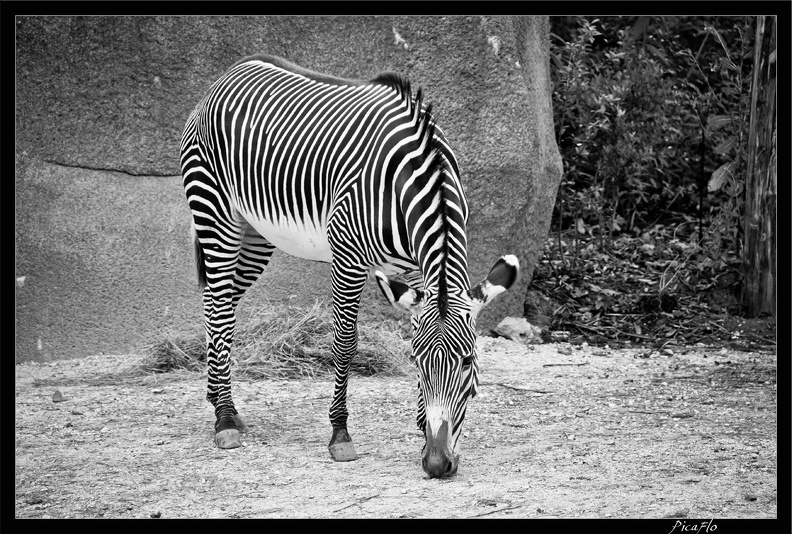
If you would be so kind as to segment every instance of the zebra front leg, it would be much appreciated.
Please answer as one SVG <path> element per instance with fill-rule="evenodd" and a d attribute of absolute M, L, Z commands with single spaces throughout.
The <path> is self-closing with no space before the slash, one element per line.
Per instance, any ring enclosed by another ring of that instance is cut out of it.
<path fill-rule="evenodd" d="M 336 461 L 350 461 L 358 458 L 347 429 L 348 412 L 346 398 L 349 370 L 352 358 L 357 354 L 357 320 L 361 293 L 366 281 L 367 271 L 345 267 L 334 263 L 332 273 L 334 336 L 332 349 L 335 372 L 335 382 L 333 398 L 330 409 L 330 419 L 333 431 L 329 446 L 331 457 Z"/>

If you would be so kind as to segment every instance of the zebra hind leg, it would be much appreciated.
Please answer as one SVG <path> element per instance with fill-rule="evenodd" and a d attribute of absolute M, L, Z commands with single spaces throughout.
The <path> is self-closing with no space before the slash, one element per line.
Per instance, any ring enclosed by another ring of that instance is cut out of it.
<path fill-rule="evenodd" d="M 235 323 L 234 313 L 230 298 L 218 290 L 225 288 L 227 293 L 230 284 L 218 282 L 213 288 L 213 278 L 210 274 L 203 296 L 205 323 L 207 338 L 207 357 L 208 375 L 207 400 L 213 405 L 216 417 L 215 426 L 215 442 L 218 447 L 226 449 L 240 447 L 241 443 L 235 418 L 238 414 L 231 397 L 230 368 L 230 353 Z"/>
<path fill-rule="evenodd" d="M 215 427 L 215 443 L 219 448 L 228 449 L 242 446 L 240 432 L 247 432 L 247 426 L 237 412 L 231 396 L 230 365 L 230 354 L 236 322 L 236 308 L 245 291 L 258 278 L 272 253 L 273 247 L 257 234 L 248 234 L 244 225 L 226 228 L 225 238 L 229 235 L 240 235 L 239 241 L 221 250 L 210 247 L 203 247 L 204 263 L 207 282 L 203 297 L 207 344 L 208 383 L 207 398 L 214 406 L 216 418 Z"/>
<path fill-rule="evenodd" d="M 260 235 L 251 227 L 247 225 L 242 242 L 234 279 L 234 295 L 232 301 L 235 315 L 239 302 L 247 290 L 259 278 L 276 248 Z M 239 433 L 247 433 L 249 429 L 242 417 L 237 413 L 232 417 Z"/>

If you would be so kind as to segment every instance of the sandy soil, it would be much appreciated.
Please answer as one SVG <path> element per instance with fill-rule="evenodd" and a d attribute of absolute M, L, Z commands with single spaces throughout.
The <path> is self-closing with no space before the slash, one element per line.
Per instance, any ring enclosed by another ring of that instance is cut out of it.
<path fill-rule="evenodd" d="M 412 378 L 351 378 L 349 429 L 361 458 L 354 462 L 334 463 L 326 448 L 331 433 L 327 416 L 332 384 L 328 380 L 235 381 L 236 404 L 252 431 L 245 436 L 245 447 L 228 451 L 216 449 L 212 442 L 213 411 L 204 399 L 205 378 L 199 374 L 173 373 L 134 378 L 128 371 L 135 359 L 115 355 L 16 367 L 16 430 L 15 515 L 19 518 L 88 518 L 105 517 L 408 518 L 533 517 L 774 518 L 777 513 L 776 354 L 737 353 L 700 347 L 672 355 L 639 349 L 617 351 L 560 344 L 528 347 L 505 339 L 480 338 L 479 349 L 482 384 L 480 396 L 468 406 L 458 475 L 446 480 L 428 479 L 419 466 L 422 438 L 414 423 L 416 384 Z M 57 390 L 66 400 L 53 402 Z"/>

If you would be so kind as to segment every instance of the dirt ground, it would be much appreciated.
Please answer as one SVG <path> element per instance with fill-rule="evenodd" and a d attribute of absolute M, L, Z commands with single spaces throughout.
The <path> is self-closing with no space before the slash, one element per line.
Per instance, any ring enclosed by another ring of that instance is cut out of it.
<path fill-rule="evenodd" d="M 334 463 L 327 452 L 330 430 L 327 414 L 332 387 L 330 380 L 235 381 L 234 398 L 250 429 L 243 448 L 219 451 L 212 443 L 213 413 L 205 398 L 205 377 L 185 372 L 133 377 L 128 371 L 135 358 L 111 356 L 16 366 L 15 514 L 17 518 L 223 518 L 553 518 L 775 518 L 777 513 L 777 406 L 776 355 L 693 347 L 686 353 L 669 354 L 645 349 L 615 350 L 560 344 L 526 346 L 505 339 L 480 338 L 481 394 L 468 405 L 458 474 L 450 479 L 428 479 L 419 465 L 423 438 L 415 426 L 416 382 L 411 378 L 350 378 L 349 429 L 361 458 L 354 462 Z M 65 400 L 53 402 L 57 390 Z"/>

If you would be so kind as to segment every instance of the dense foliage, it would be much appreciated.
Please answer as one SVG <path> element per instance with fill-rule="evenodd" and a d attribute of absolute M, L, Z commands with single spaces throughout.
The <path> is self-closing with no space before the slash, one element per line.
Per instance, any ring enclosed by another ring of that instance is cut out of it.
<path fill-rule="evenodd" d="M 606 317 L 627 316 L 634 340 L 646 337 L 633 314 L 665 314 L 684 323 L 679 304 L 683 299 L 689 311 L 714 302 L 707 291 L 717 290 L 727 297 L 712 312 L 738 314 L 741 285 L 740 261 L 755 17 L 551 17 L 553 100 L 557 141 L 563 158 L 565 175 L 560 188 L 553 216 L 551 239 L 535 275 L 535 286 L 558 301 L 552 317 L 556 327 L 575 324 L 600 325 Z"/>
<path fill-rule="evenodd" d="M 658 222 L 673 223 L 692 221 L 712 230 L 713 216 L 741 194 L 749 106 L 753 24 L 752 17 L 693 18 L 689 17 L 610 17 L 596 19 L 553 17 L 554 108 L 557 139 L 564 161 L 566 175 L 554 224 L 562 228 L 573 227 L 591 234 L 612 236 L 621 231 L 643 231 Z M 732 236 L 727 246 L 736 247 L 739 240 Z M 728 207 L 738 215 L 740 204 Z"/>

